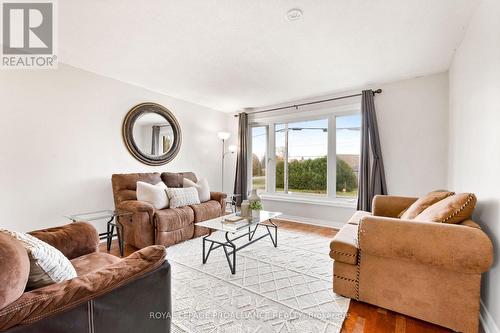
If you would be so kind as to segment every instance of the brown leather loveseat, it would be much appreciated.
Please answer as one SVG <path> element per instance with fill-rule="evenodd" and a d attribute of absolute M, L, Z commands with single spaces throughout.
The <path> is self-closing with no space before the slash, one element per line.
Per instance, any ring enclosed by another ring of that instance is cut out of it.
<path fill-rule="evenodd" d="M 136 191 L 136 185 L 138 181 L 156 184 L 163 181 L 169 188 L 178 188 L 183 186 L 183 177 L 196 183 L 197 179 L 195 174 L 191 172 L 177 173 L 164 172 L 166 173 L 146 173 L 116 174 L 112 175 L 112 183 L 115 205 L 116 209 L 121 209 L 133 212 L 133 215 L 119 218 L 119 222 L 123 225 L 125 242 L 137 248 L 142 248 L 154 244 L 170 246 L 186 240 L 208 234 L 209 230 L 195 225 L 199 222 L 218 217 L 224 212 L 226 194 L 219 192 L 211 192 L 210 200 L 199 204 L 176 208 L 169 208 L 157 210 L 149 203 L 137 200 Z"/>
<path fill-rule="evenodd" d="M 5 234 L 0 234 L 0 332 L 25 333 L 45 332 L 49 333 L 126 332 L 170 332 L 171 318 L 171 276 L 170 266 L 166 259 L 166 249 L 162 246 L 151 246 L 140 250 L 123 259 L 104 253 L 98 252 L 99 237 L 94 227 L 87 223 L 78 222 L 59 227 L 31 232 L 31 235 L 55 247 L 70 260 L 76 271 L 78 277 L 29 291 L 25 290 L 30 268 L 28 253 L 16 239 Z"/>
<path fill-rule="evenodd" d="M 376 196 L 373 201 L 372 212 L 357 211 L 335 236 L 330 245 L 330 256 L 335 260 L 333 271 L 334 276 L 333 287 L 334 292 L 341 295 L 385 308 L 462 332 L 478 332 L 481 274 L 489 270 L 493 260 L 493 248 L 490 240 L 477 224 L 470 219 L 476 203 L 475 195 L 467 193 L 456 194 L 446 191 L 435 191 L 420 199 L 415 198 L 391 196 Z"/>

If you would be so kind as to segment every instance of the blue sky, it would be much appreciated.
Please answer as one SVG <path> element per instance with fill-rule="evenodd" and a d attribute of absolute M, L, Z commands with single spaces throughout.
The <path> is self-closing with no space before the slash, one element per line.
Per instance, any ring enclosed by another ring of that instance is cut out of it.
<path fill-rule="evenodd" d="M 298 159 L 302 158 L 313 158 L 327 155 L 327 133 L 320 130 L 328 127 L 328 119 L 301 122 L 289 123 L 289 128 L 309 128 L 300 130 L 289 130 L 289 157 Z M 347 116 L 339 116 L 336 118 L 337 136 L 337 154 L 359 154 L 360 150 L 360 131 L 353 129 L 361 127 L 361 116 L 358 114 Z M 255 154 L 261 158 L 265 155 L 266 143 L 265 127 L 252 128 L 252 149 Z M 284 132 L 278 132 L 285 127 L 279 123 L 276 127 L 276 151 L 279 152 L 279 147 L 284 147 Z"/>

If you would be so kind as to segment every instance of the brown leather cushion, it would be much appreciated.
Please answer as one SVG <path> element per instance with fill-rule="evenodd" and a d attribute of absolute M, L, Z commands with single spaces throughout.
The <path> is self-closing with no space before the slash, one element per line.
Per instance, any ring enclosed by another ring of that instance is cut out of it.
<path fill-rule="evenodd" d="M 28 324 L 61 312 L 61 311 L 74 308 L 104 294 L 119 288 L 160 267 L 166 261 L 166 250 L 164 246 L 157 245 L 144 248 L 117 262 L 94 272 L 59 283 L 54 284 L 25 293 L 15 301 L 0 311 L 0 332 L 19 324 Z M 22 331 L 25 329 L 21 328 L 14 331 Z M 83 331 L 76 329 L 72 331 Z M 143 296 L 139 294 L 137 298 Z"/>
<path fill-rule="evenodd" d="M 211 200 L 198 204 L 194 205 L 190 205 L 194 212 L 194 221 L 195 223 L 211 219 L 216 218 L 220 216 L 222 211 L 221 208 L 221 204 L 217 201 Z"/>
<path fill-rule="evenodd" d="M 77 273 L 77 276 L 82 276 L 88 273 L 95 272 L 106 266 L 119 262 L 122 259 L 107 253 L 97 252 L 81 256 L 77 258 L 70 260 Z"/>
<path fill-rule="evenodd" d="M 467 219 L 459 223 L 461 225 L 478 229 L 481 229 L 480 225 L 479 225 L 475 222 L 469 219 Z"/>
<path fill-rule="evenodd" d="M 183 207 L 173 208 L 157 210 L 155 214 L 155 219 L 157 230 L 160 232 L 177 230 L 185 227 L 194 223 L 194 211 L 188 206 Z"/>
<path fill-rule="evenodd" d="M 47 243 L 62 252 L 68 259 L 72 259 L 88 253 L 96 252 L 99 244 L 99 238 L 97 230 L 91 224 L 84 222 L 76 222 L 61 226 L 40 230 L 30 232 L 29 234 Z"/>
<path fill-rule="evenodd" d="M 336 261 L 333 266 L 334 279 L 333 282 L 333 289 L 335 293 L 347 297 L 352 298 L 356 298 L 357 274 L 357 265 L 348 264 Z"/>
<path fill-rule="evenodd" d="M 454 192 L 444 191 L 434 191 L 427 194 L 420 198 L 411 205 L 401 214 L 400 218 L 408 220 L 416 217 L 426 209 L 432 205 L 454 194 Z"/>
<path fill-rule="evenodd" d="M 358 225 L 361 219 L 366 216 L 370 216 L 373 215 L 369 212 L 363 211 L 356 211 L 347 222 L 349 224 Z"/>
<path fill-rule="evenodd" d="M 119 174 L 112 174 L 112 185 L 114 198 L 116 207 L 120 202 L 127 200 L 137 200 L 136 193 L 136 185 L 138 181 L 149 183 L 154 185 L 162 181 L 160 174 L 155 172 L 156 173 L 141 173 Z"/>
<path fill-rule="evenodd" d="M 0 271 L 0 310 L 17 299 L 23 294 L 27 284 L 30 270 L 30 264 L 27 252 L 19 242 L 7 234 L 0 234 L 0 264 L 2 268 Z"/>
<path fill-rule="evenodd" d="M 475 195 L 471 193 L 463 193 L 459 194 L 456 194 L 440 201 L 427 208 L 414 219 L 417 221 L 426 221 L 446 223 L 456 224 L 468 219 L 472 216 L 477 200 Z"/>
<path fill-rule="evenodd" d="M 195 183 L 198 181 L 196 175 L 192 172 L 185 172 L 175 173 L 165 172 L 161 174 L 161 178 L 164 183 L 169 187 L 178 188 L 183 187 L 183 179 L 185 178 L 190 180 Z"/>
<path fill-rule="evenodd" d="M 340 230 L 335 236 L 330 245 L 330 257 L 337 261 L 350 264 L 357 264 L 358 247 L 357 249 L 358 229 L 358 225 L 346 224 Z"/>

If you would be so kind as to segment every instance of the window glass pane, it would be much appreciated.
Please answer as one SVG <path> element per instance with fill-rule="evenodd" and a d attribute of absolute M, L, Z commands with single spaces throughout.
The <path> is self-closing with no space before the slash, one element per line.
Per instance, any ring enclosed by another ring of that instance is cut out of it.
<path fill-rule="evenodd" d="M 327 162 L 328 140 L 328 119 L 315 120 L 298 122 L 276 125 L 276 191 L 279 192 L 305 194 L 326 195 L 327 189 Z"/>
<path fill-rule="evenodd" d="M 266 160 L 267 138 L 267 127 L 252 127 L 252 170 L 252 189 L 256 189 L 260 192 L 266 191 Z"/>
<path fill-rule="evenodd" d="M 358 178 L 359 170 L 360 148 L 360 139 L 361 117 L 360 113 L 355 115 L 343 116 L 336 117 L 336 193 L 338 197 L 356 198 L 358 191 Z"/>
<path fill-rule="evenodd" d="M 328 142 L 328 119 L 315 120 L 291 123 L 288 124 L 288 193 L 303 193 L 319 195 L 326 195 L 327 189 L 327 164 Z"/>
<path fill-rule="evenodd" d="M 276 192 L 284 192 L 284 170 L 285 148 L 285 124 L 276 124 L 275 127 L 275 151 L 276 157 L 275 155 L 276 167 L 275 175 L 276 181 Z"/>

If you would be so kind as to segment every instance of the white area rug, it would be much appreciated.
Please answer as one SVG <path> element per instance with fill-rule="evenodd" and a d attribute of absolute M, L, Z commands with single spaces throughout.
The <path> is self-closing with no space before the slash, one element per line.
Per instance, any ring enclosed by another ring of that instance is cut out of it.
<path fill-rule="evenodd" d="M 278 229 L 278 248 L 274 248 L 269 238 L 262 239 L 237 253 L 236 275 L 231 274 L 222 248 L 212 251 L 206 264 L 202 264 L 202 237 L 167 248 L 167 256 L 172 268 L 172 295 L 173 311 L 172 332 L 179 332 L 301 332 L 339 332 L 348 309 L 349 299 L 332 293 L 332 261 L 328 255 L 330 239 L 314 235 L 292 232 Z M 260 227 L 256 235 L 263 232 L 267 229 Z M 245 243 L 240 239 L 237 244 Z"/>

